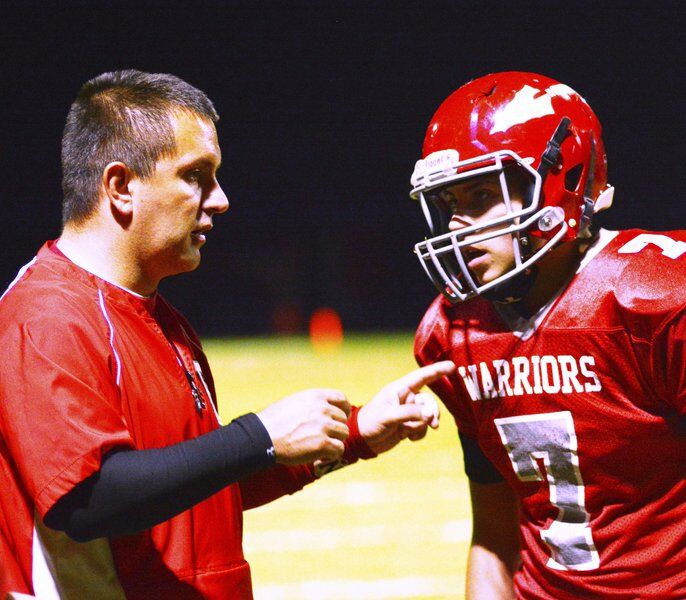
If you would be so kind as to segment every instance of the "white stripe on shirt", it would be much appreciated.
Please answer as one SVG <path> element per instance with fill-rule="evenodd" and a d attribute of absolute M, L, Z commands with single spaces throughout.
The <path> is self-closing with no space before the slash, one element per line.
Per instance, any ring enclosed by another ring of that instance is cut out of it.
<path fill-rule="evenodd" d="M 109 340 L 110 345 L 114 354 L 117 366 L 116 381 L 117 386 L 120 386 L 121 372 L 121 362 L 114 344 L 114 328 L 108 314 L 105 304 L 102 290 L 98 289 L 99 301 L 100 307 L 109 328 L 110 333 Z"/>

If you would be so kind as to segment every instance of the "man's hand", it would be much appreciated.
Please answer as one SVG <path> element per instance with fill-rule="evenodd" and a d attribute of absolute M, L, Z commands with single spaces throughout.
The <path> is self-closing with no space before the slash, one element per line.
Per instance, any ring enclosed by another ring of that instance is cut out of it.
<path fill-rule="evenodd" d="M 451 361 L 442 361 L 418 369 L 387 385 L 366 405 L 358 413 L 358 425 L 360 433 L 372 451 L 378 454 L 391 449 L 403 439 L 408 438 L 414 441 L 425 437 L 428 427 L 437 428 L 439 423 L 439 412 L 437 404 L 432 395 L 420 393 L 421 388 L 454 371 L 456 365 Z"/>
<path fill-rule="evenodd" d="M 350 412 L 350 406 L 343 392 L 331 389 L 312 389 L 299 392 L 285 398 L 267 407 L 257 415 L 267 430 L 274 446 L 276 461 L 282 464 L 292 465 L 309 463 L 316 460 L 331 461 L 339 460 L 344 451 L 344 442 L 350 434 L 346 422 Z"/>

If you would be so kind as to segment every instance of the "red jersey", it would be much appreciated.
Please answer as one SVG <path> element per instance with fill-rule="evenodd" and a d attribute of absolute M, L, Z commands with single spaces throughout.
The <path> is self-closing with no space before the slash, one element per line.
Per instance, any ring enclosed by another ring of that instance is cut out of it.
<path fill-rule="evenodd" d="M 519 496 L 522 566 L 515 576 L 516 596 L 529 599 L 654 598 L 686 598 L 686 304 L 686 232 L 651 233 L 634 230 L 616 234 L 604 231 L 564 290 L 529 321 L 516 317 L 515 312 L 478 298 L 453 306 L 439 297 L 428 310 L 417 332 L 415 351 L 420 365 L 449 358 L 457 364 L 456 374 L 434 386 L 463 434 L 474 440 Z"/>
<path fill-rule="evenodd" d="M 10 591 L 32 593 L 42 599 L 125 598 L 133 599 L 252 598 L 249 567 L 242 553 L 242 498 L 238 483 L 229 486 L 184 512 L 140 534 L 79 544 L 41 524 L 42 519 L 59 498 L 99 469 L 102 456 L 114 448 L 156 449 L 202 435 L 219 427 L 211 373 L 197 337 L 185 319 L 160 296 L 142 298 L 90 274 L 56 252 L 48 242 L 0 300 L 0 345 L 4 354 L 0 366 L 0 598 Z M 245 481 L 246 504 L 253 506 L 294 491 L 314 478 L 305 467 L 298 469 L 274 468 Z M 196 406 L 181 360 L 199 388 L 206 408 Z"/>

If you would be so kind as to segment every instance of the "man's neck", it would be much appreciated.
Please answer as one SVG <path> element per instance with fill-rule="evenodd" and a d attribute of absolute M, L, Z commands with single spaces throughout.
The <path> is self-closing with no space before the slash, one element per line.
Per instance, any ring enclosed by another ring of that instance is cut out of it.
<path fill-rule="evenodd" d="M 57 243 L 59 250 L 68 258 L 77 265 L 104 280 L 133 293 L 142 296 L 149 296 L 155 293 L 157 286 L 157 282 L 150 282 L 135 267 L 135 263 L 126 260 L 125 251 L 108 235 L 95 228 L 80 230 L 74 227 L 66 226 Z"/>

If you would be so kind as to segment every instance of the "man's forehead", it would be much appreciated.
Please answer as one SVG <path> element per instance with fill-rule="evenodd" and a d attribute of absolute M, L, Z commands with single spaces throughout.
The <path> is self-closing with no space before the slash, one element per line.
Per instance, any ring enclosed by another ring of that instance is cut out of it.
<path fill-rule="evenodd" d="M 201 115 L 187 111 L 175 111 L 170 117 L 175 136 L 177 157 L 202 157 L 217 163 L 221 162 L 221 154 L 215 125 L 211 120 Z"/>

